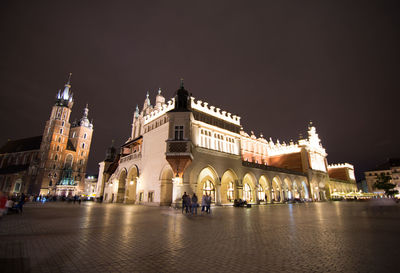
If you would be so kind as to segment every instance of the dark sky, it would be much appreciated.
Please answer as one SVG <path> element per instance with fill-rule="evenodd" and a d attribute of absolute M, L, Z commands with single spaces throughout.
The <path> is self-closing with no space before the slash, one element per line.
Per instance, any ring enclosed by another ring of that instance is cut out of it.
<path fill-rule="evenodd" d="M 88 173 L 97 173 L 97 163 L 104 159 L 106 149 L 114 138 L 119 146 L 130 136 L 132 117 L 136 104 L 142 105 L 148 90 L 153 104 L 157 88 L 161 87 L 165 96 L 170 99 L 179 85 L 179 78 L 184 77 L 186 88 L 196 97 L 242 117 L 242 124 L 246 131 L 282 140 L 297 139 L 300 132 L 305 132 L 309 121 L 313 121 L 328 153 L 328 163 L 348 162 L 355 165 L 357 178 L 361 178 L 361 173 L 390 157 L 400 157 L 399 95 L 400 1 L 232 1 L 34 1 L 2 0 L 0 12 L 0 123 L 0 143 L 19 138 L 41 135 L 51 110 L 57 90 L 63 87 L 69 72 L 73 73 L 72 84 L 75 100 L 72 117 L 80 118 L 85 104 L 89 103 L 89 116 L 94 119 L 94 135 L 88 169 Z"/>

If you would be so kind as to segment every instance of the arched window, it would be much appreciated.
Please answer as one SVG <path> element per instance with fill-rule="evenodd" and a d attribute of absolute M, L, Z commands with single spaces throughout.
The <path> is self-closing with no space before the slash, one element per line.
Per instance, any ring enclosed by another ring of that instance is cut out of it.
<path fill-rule="evenodd" d="M 84 137 L 85 140 L 87 138 L 87 134 L 85 132 Z"/>
<path fill-rule="evenodd" d="M 72 168 L 73 158 L 74 157 L 70 154 L 68 154 L 65 161 L 64 167 L 67 169 Z"/>
<path fill-rule="evenodd" d="M 82 149 L 86 148 L 85 147 L 85 143 L 82 143 Z"/>
<path fill-rule="evenodd" d="M 57 146 L 56 151 L 59 151 L 60 150 L 59 146 Z"/>
<path fill-rule="evenodd" d="M 247 201 L 251 201 L 252 197 L 251 199 L 252 195 L 251 189 L 249 185 L 249 184 L 246 183 L 244 186 L 243 191 L 243 199 Z"/>
<path fill-rule="evenodd" d="M 63 129 L 61 127 L 60 132 L 60 134 L 63 134 Z"/>
<path fill-rule="evenodd" d="M 234 200 L 234 184 L 233 182 L 229 182 L 227 192 L 227 199 L 229 202 L 233 202 Z"/>
<path fill-rule="evenodd" d="M 213 202 L 214 200 L 215 202 L 215 189 L 213 183 L 209 180 L 207 180 L 203 185 L 203 195 L 207 194 L 207 195 L 211 196 Z"/>
<path fill-rule="evenodd" d="M 58 155 L 56 153 L 54 160 L 57 161 L 58 159 Z"/>
<path fill-rule="evenodd" d="M 59 144 L 61 141 L 61 137 L 59 137 L 58 140 Z"/>

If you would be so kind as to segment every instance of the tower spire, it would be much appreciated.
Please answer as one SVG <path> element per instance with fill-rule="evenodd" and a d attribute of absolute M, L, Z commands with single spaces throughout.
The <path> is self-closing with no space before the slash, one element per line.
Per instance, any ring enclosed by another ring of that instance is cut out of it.
<path fill-rule="evenodd" d="M 183 89 L 184 89 L 184 80 L 182 77 L 180 80 L 180 88 Z"/>
<path fill-rule="evenodd" d="M 69 85 L 71 84 L 72 71 L 71 73 L 70 71 L 67 82 L 66 84 Z"/>

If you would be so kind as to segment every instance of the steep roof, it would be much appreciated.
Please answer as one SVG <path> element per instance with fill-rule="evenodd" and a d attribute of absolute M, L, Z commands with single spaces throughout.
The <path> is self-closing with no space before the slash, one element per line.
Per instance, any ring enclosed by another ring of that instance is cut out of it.
<path fill-rule="evenodd" d="M 34 137 L 15 140 L 11 140 L 4 144 L 0 149 L 0 154 L 3 153 L 12 153 L 26 151 L 35 150 L 39 150 L 42 140 L 42 136 L 38 136 Z"/>
<path fill-rule="evenodd" d="M 0 169 L 0 174 L 11 174 L 21 172 L 27 170 L 29 168 L 29 164 L 24 164 L 26 165 L 13 165 L 5 167 Z"/>

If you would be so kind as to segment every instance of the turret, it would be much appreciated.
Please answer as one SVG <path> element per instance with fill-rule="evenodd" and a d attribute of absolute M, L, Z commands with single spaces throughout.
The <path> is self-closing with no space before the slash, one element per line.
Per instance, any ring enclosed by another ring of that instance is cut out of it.
<path fill-rule="evenodd" d="M 189 93 L 186 89 L 185 91 L 183 79 L 181 79 L 180 88 L 176 91 L 175 102 L 175 107 L 174 111 L 189 111 L 190 105 L 189 100 L 190 98 Z"/>
<path fill-rule="evenodd" d="M 89 109 L 88 108 L 88 104 L 86 104 L 86 107 L 84 109 L 84 113 L 82 117 L 79 122 L 79 126 L 83 126 L 91 129 L 93 128 L 93 124 L 89 121 L 88 116 Z"/>
<path fill-rule="evenodd" d="M 161 88 L 159 88 L 158 93 L 156 97 L 155 108 L 157 109 L 161 109 L 162 105 L 165 104 L 165 99 L 161 94 Z"/>

